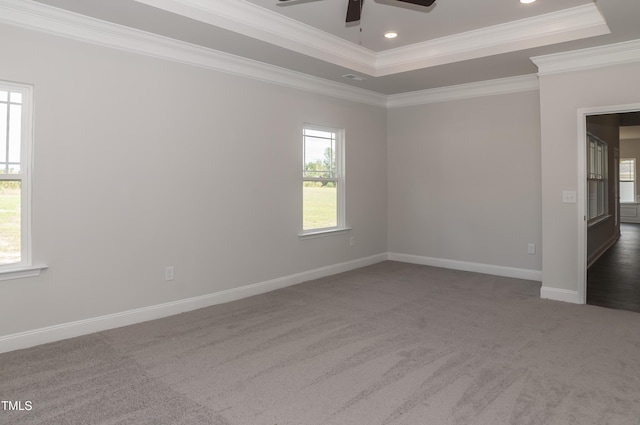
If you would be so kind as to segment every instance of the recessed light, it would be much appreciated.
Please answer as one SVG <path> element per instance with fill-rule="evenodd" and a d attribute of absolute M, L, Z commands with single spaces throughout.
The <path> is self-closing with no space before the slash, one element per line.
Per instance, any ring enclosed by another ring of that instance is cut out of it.
<path fill-rule="evenodd" d="M 533 3 L 537 0 L 520 0 L 520 3 L 524 4 L 528 4 Z"/>
<path fill-rule="evenodd" d="M 386 38 L 391 39 L 396 38 L 398 35 L 398 33 L 391 31 L 390 32 L 386 32 L 384 35 Z"/>

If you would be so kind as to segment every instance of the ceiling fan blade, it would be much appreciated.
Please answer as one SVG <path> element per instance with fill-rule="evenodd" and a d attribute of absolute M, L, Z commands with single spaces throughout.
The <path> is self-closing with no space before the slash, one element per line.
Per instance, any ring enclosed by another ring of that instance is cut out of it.
<path fill-rule="evenodd" d="M 348 0 L 348 5 L 346 17 L 346 22 L 350 22 L 359 21 L 361 16 L 361 12 L 362 4 L 364 0 Z"/>
<path fill-rule="evenodd" d="M 396 0 L 403 2 L 418 5 L 427 7 L 432 5 L 437 0 Z"/>

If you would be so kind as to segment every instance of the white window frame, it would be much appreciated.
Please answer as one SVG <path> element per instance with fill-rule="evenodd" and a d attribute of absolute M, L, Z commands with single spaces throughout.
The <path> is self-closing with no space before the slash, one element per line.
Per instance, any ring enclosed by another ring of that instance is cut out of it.
<path fill-rule="evenodd" d="M 336 212 L 337 222 L 337 226 L 321 228 L 304 229 L 304 206 L 302 209 L 300 231 L 299 236 L 304 237 L 320 236 L 350 230 L 346 223 L 346 211 L 345 154 L 345 131 L 343 129 L 304 123 L 302 130 L 302 183 L 308 181 L 335 182 L 337 190 L 337 208 Z M 304 173 L 305 161 L 306 130 L 319 131 L 333 133 L 335 136 L 335 152 L 336 174 L 334 177 L 325 178 L 319 177 L 306 177 Z M 304 193 L 303 195 L 303 206 L 304 204 Z"/>
<path fill-rule="evenodd" d="M 630 179 L 623 179 L 620 172 L 619 179 L 620 183 L 624 182 L 628 183 L 632 183 L 633 191 L 633 200 L 629 201 L 623 201 L 626 202 L 636 202 L 637 195 L 636 194 L 636 172 L 637 174 L 636 168 L 637 164 L 636 162 L 636 158 L 620 158 L 620 163 L 619 170 L 623 162 L 631 162 L 633 169 L 633 177 Z"/>
<path fill-rule="evenodd" d="M 589 224 L 595 224 L 608 216 L 608 152 L 608 144 L 591 133 L 587 133 L 587 186 L 589 199 L 587 211 L 587 216 Z M 592 185 L 596 188 L 595 193 L 591 191 Z"/>
<path fill-rule="evenodd" d="M 0 280 L 4 280 L 27 277 L 39 276 L 41 270 L 48 267 L 44 265 L 38 266 L 32 266 L 32 239 L 31 222 L 32 210 L 31 206 L 32 178 L 33 126 L 33 87 L 30 85 L 4 81 L 0 81 L 0 91 L 22 94 L 20 157 L 20 174 L 0 174 L 0 181 L 21 181 L 21 221 L 20 225 L 21 237 L 21 261 L 14 263 L 0 265 Z"/>

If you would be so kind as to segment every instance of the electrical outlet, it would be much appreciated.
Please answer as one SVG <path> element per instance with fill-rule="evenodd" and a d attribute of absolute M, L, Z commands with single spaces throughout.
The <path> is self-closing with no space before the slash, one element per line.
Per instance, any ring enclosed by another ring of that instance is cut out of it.
<path fill-rule="evenodd" d="M 166 267 L 165 268 L 165 279 L 166 281 L 170 281 L 174 280 L 174 266 L 168 266 Z"/>
<path fill-rule="evenodd" d="M 528 254 L 535 254 L 536 250 L 536 245 L 533 243 L 529 243 L 528 246 Z"/>
<path fill-rule="evenodd" d="M 352 247 L 356 245 L 355 236 L 351 236 L 349 239 L 349 245 Z"/>

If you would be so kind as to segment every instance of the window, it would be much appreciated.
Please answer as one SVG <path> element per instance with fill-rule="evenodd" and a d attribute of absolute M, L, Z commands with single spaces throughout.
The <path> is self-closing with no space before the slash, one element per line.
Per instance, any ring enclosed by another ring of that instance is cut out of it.
<path fill-rule="evenodd" d="M 303 129 L 303 182 L 303 234 L 334 230 L 345 229 L 344 198 L 344 143 L 342 130 L 307 125 Z"/>
<path fill-rule="evenodd" d="M 588 191 L 588 216 L 589 220 L 597 219 L 607 214 L 608 201 L 607 186 L 607 144 L 603 141 L 591 134 L 587 135 L 588 143 L 588 165 L 587 169 Z"/>
<path fill-rule="evenodd" d="M 30 250 L 30 213 L 29 209 L 30 173 L 30 157 L 32 137 L 32 99 L 31 88 L 27 86 L 4 82 L 0 81 L 0 272 L 5 272 L 9 269 L 31 265 Z"/>
<path fill-rule="evenodd" d="M 636 175 L 635 158 L 628 158 L 626 159 L 621 159 L 619 169 L 620 195 L 620 202 L 636 202 L 636 196 L 635 183 Z"/>

